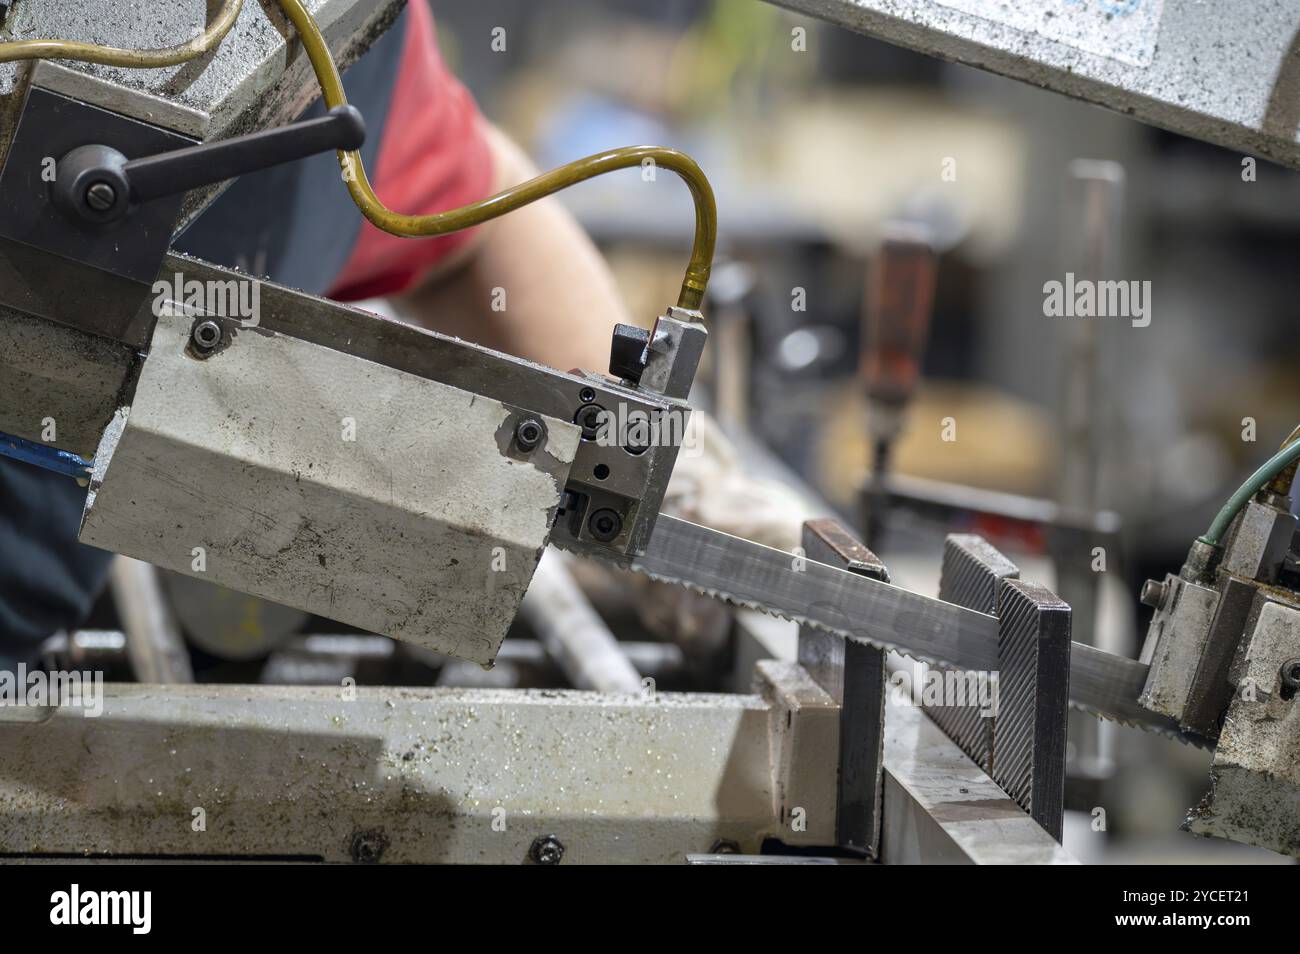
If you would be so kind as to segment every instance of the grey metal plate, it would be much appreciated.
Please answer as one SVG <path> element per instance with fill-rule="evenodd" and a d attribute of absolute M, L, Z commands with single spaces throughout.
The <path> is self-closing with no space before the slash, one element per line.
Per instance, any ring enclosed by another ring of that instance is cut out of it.
<path fill-rule="evenodd" d="M 135 355 L 127 345 L 0 306 L 0 431 L 68 450 L 88 459 L 94 455 L 102 433 L 120 402 L 120 396 L 129 379 Z M 5 282 L 5 260 L 0 250 L 0 283 Z"/>
<path fill-rule="evenodd" d="M 984 539 L 974 534 L 949 534 L 945 541 L 939 590 L 940 599 L 982 612 L 995 614 L 998 606 L 998 589 L 1003 579 L 1019 578 L 1019 569 Z M 957 705 L 946 699 L 949 704 L 925 707 L 928 715 L 985 771 L 995 774 L 995 719 L 979 705 Z M 1021 797 L 1020 804 L 1027 809 L 1027 799 Z"/>
<path fill-rule="evenodd" d="M 1300 57 L 1295 56 L 1300 34 L 1300 7 L 1290 0 L 1243 0 L 1239 2 L 1205 2 L 1201 0 L 1136 0 L 1083 4 L 1059 0 L 776 0 L 780 5 L 921 52 L 975 66 L 1120 111 L 1145 122 L 1300 168 Z"/>
<path fill-rule="evenodd" d="M 938 725 L 1000 784 L 1014 800 L 1059 841 L 1062 833 L 1069 667 L 1071 609 L 1048 590 L 1019 580 L 1019 569 L 983 539 L 974 535 L 950 534 L 945 542 L 940 596 L 966 606 L 996 612 L 1000 626 L 996 705 L 991 709 L 946 698 L 925 709 Z"/>
<path fill-rule="evenodd" d="M 726 838 L 753 852 L 775 828 L 769 742 L 770 707 L 754 695 L 697 694 L 607 695 L 593 692 L 400 688 L 291 687 L 107 685 L 101 718 L 87 718 L 74 706 L 60 706 L 44 724 L 0 722 L 0 853 L 7 855 L 240 857 L 337 862 L 524 864 L 533 838 L 554 833 L 566 847 L 563 863 L 675 863 Z M 192 824 L 201 808 L 205 825 Z"/>
<path fill-rule="evenodd" d="M 518 411 L 493 400 L 259 328 L 241 328 L 227 348 L 201 361 L 188 348 L 192 318 L 160 316 L 121 438 L 107 435 L 99 450 L 81 533 L 81 541 L 251 594 L 487 665 L 491 662 L 531 579 L 579 441 L 579 427 L 546 417 L 546 442 L 528 453 L 512 444 Z"/>
<path fill-rule="evenodd" d="M 778 829 L 771 772 L 773 706 L 756 695 L 684 694 L 609 695 L 590 692 L 359 687 L 352 695 L 330 687 L 107 684 L 100 718 L 87 718 L 72 705 L 41 711 L 43 722 L 0 721 L 0 854 L 94 857 L 131 855 L 388 862 L 523 863 L 535 836 L 553 833 L 565 845 L 564 863 L 673 863 L 728 839 L 750 853 Z M 887 741 L 886 854 L 893 862 L 1034 863 L 1072 860 L 915 708 L 891 708 Z M 31 710 L 7 708 L 8 719 Z"/>
<path fill-rule="evenodd" d="M 1047 589 L 1017 580 L 1006 580 L 999 587 L 998 613 L 1001 625 L 999 689 L 999 709 L 995 725 L 994 776 L 1053 837 L 1061 839 L 1063 826 L 1071 614 L 1070 607 Z"/>

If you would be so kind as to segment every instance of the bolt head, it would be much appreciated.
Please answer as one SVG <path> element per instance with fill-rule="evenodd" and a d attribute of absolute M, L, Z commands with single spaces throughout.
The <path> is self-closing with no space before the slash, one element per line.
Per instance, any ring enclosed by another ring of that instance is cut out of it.
<path fill-rule="evenodd" d="M 600 434 L 602 419 L 605 410 L 600 404 L 586 404 L 579 408 L 574 417 L 574 423 L 582 428 L 582 439 L 588 441 L 595 440 Z"/>
<path fill-rule="evenodd" d="M 99 212 L 105 212 L 111 209 L 117 201 L 117 194 L 113 186 L 106 182 L 95 182 L 88 187 L 85 194 L 85 201 L 91 208 Z"/>
<path fill-rule="evenodd" d="M 1144 584 L 1141 591 L 1140 598 L 1142 603 L 1155 609 L 1161 608 L 1167 596 L 1168 587 L 1165 582 L 1148 579 Z"/>
<path fill-rule="evenodd" d="M 212 319 L 206 319 L 195 324 L 191 333 L 192 341 L 196 348 L 203 351 L 210 351 L 220 343 L 222 335 L 221 325 Z"/>
<path fill-rule="evenodd" d="M 588 519 L 588 528 L 593 538 L 602 543 L 608 543 L 617 538 L 622 529 L 622 517 L 615 511 L 608 508 L 602 508 L 593 512 Z"/>
<path fill-rule="evenodd" d="M 1293 690 L 1300 690 L 1300 659 L 1291 659 L 1284 663 L 1281 669 L 1281 674 L 1283 685 L 1287 688 Z"/>
<path fill-rule="evenodd" d="M 530 856 L 535 863 L 541 865 L 557 865 L 561 862 L 565 848 L 555 835 L 540 836 L 534 840 L 530 848 Z"/>
<path fill-rule="evenodd" d="M 516 429 L 515 436 L 516 441 L 520 447 L 526 450 L 531 450 L 540 444 L 545 435 L 545 430 L 543 424 L 535 418 L 525 418 L 519 422 Z"/>
<path fill-rule="evenodd" d="M 352 838 L 350 846 L 350 854 L 353 861 L 359 864 L 374 864 L 380 861 L 389 844 L 389 838 L 382 830 L 356 831 Z"/>

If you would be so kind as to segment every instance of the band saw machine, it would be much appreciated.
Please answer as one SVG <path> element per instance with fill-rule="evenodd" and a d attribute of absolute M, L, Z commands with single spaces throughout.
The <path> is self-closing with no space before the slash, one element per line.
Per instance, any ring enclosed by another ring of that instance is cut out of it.
<path fill-rule="evenodd" d="M 5 452 L 87 484 L 81 542 L 482 665 L 491 665 L 548 545 L 799 624 L 798 660 L 760 662 L 752 695 L 426 689 L 114 684 L 98 720 L 55 705 L 32 721 L 0 720 L 0 854 L 412 861 L 1070 860 L 1060 846 L 1067 708 L 1215 748 L 1214 788 L 1190 819 L 1191 830 L 1300 854 L 1300 581 L 1289 495 L 1299 444 L 1291 443 L 1264 466 L 1180 571 L 1143 592 L 1157 611 L 1140 661 L 1070 642 L 1070 608 L 978 537 L 948 538 L 939 599 L 896 586 L 878 557 L 832 520 L 807 523 L 802 553 L 785 553 L 660 512 L 679 442 L 607 435 L 608 417 L 681 433 L 708 332 L 702 309 L 715 228 L 709 184 L 686 156 L 654 146 L 612 151 L 555 171 L 421 234 L 472 224 L 598 173 L 654 160 L 682 176 L 696 200 L 696 244 L 680 298 L 645 330 L 620 325 L 612 338 L 610 373 L 564 373 L 171 251 L 172 239 L 237 176 L 333 149 L 340 155 L 340 189 L 361 190 L 365 116 L 343 99 L 336 76 L 395 21 L 401 0 L 295 0 L 223 3 L 200 24 L 197 3 L 152 4 L 148 15 L 89 0 L 14 2 L 0 20 L 0 436 Z M 897 653 L 942 671 L 999 673 L 1002 701 L 988 724 L 952 712 L 938 719 L 888 698 Z M 296 119 L 324 89 L 327 113 Z"/>

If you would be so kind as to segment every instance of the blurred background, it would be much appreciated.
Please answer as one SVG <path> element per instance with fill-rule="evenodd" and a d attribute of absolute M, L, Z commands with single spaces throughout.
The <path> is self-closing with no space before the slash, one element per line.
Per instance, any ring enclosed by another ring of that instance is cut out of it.
<path fill-rule="evenodd" d="M 661 142 L 697 158 L 717 191 L 721 236 L 710 314 L 715 325 L 703 399 L 733 432 L 751 433 L 847 520 L 862 528 L 872 499 L 886 516 L 871 543 L 903 585 L 934 592 L 944 532 L 981 532 L 1021 565 L 1024 576 L 1054 587 L 1076 607 L 1075 637 L 1135 655 L 1150 612 L 1135 597 L 1144 579 L 1175 570 L 1230 491 L 1292 432 L 1300 405 L 1300 339 L 1292 332 L 1300 250 L 1300 175 L 1262 161 L 1247 182 L 1241 155 L 1142 125 L 1117 114 L 966 67 L 923 56 L 752 0 L 484 0 L 435 4 L 441 46 L 490 119 L 510 132 L 544 169 L 614 145 Z M 1179 835 L 1174 823 L 1204 792 L 1209 755 L 1121 727 L 1090 724 L 1072 732 L 1069 849 L 1088 861 L 1236 859 L 1253 851 Z M 922 226 L 937 261 L 930 326 L 916 352 L 920 375 L 889 458 L 898 488 L 882 497 L 869 492 L 874 440 L 861 368 L 871 343 L 867 277 L 883 237 L 901 222 Z M 688 193 L 670 173 L 649 182 L 632 170 L 562 193 L 566 203 L 605 250 L 633 313 L 648 324 L 674 296 L 692 222 Z M 1150 283 L 1150 323 L 1045 317 L 1043 285 L 1070 272 Z M 1107 833 L 1093 833 L 1089 806 L 1108 805 Z"/>

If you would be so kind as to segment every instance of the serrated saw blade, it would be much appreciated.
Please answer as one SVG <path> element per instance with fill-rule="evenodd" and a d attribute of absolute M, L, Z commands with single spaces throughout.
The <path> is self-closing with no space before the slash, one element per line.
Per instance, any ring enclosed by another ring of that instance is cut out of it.
<path fill-rule="evenodd" d="M 989 671 L 999 668 L 997 618 L 661 513 L 644 554 L 633 558 L 628 568 L 661 582 L 680 585 L 738 606 L 755 609 L 772 616 L 822 628 L 848 638 L 952 668 Z M 1186 743 L 1204 745 L 1203 739 L 1181 731 L 1175 722 L 1142 709 L 1137 703 L 1148 666 L 1074 641 L 1071 654 L 1070 693 L 1071 706 L 1100 717 L 1168 735 Z"/>

